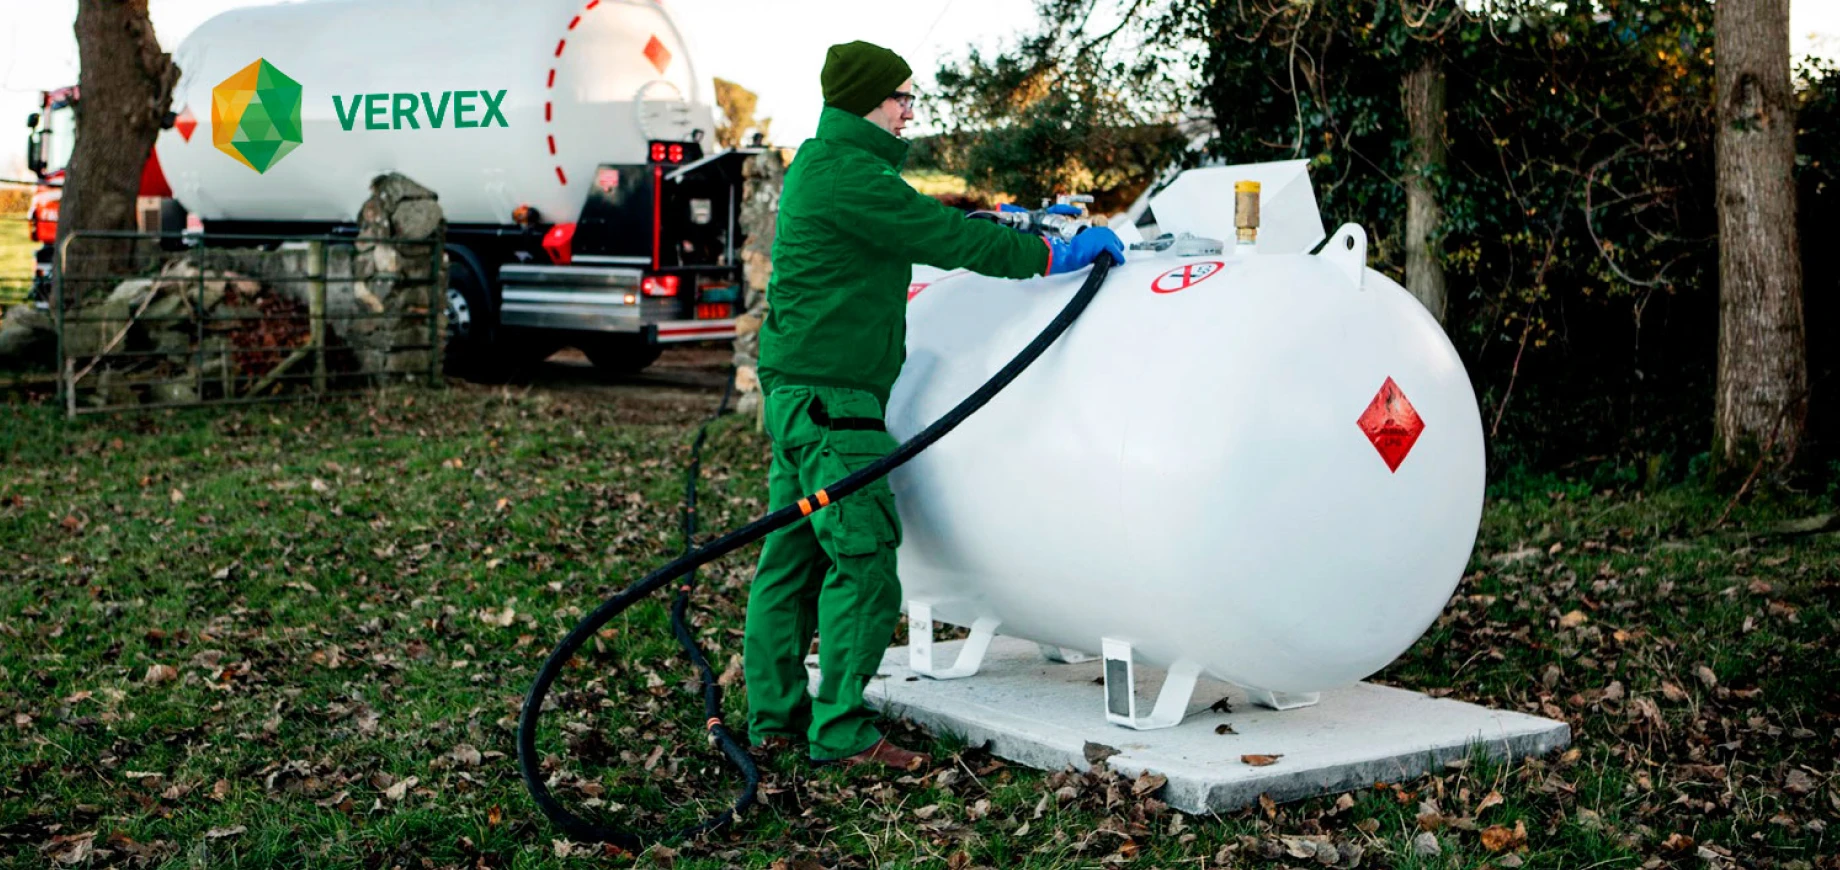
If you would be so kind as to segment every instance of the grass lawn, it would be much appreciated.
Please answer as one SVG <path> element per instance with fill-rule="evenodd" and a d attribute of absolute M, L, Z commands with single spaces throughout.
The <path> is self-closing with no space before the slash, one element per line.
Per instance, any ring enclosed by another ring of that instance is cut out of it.
<path fill-rule="evenodd" d="M 1491 498 L 1472 570 L 1436 627 L 1378 680 L 1569 721 L 1577 741 L 1565 754 L 1508 766 L 1473 761 L 1415 781 L 1213 818 L 1174 814 L 1155 799 L 1156 782 L 1019 769 L 964 746 L 932 744 L 942 761 L 922 777 L 815 771 L 796 761 L 771 771 L 764 807 L 724 835 L 634 857 L 561 842 L 524 796 L 513 760 L 512 723 L 529 677 L 552 642 L 602 597 L 675 552 L 676 509 L 689 426 L 715 403 L 703 392 L 667 399 L 457 387 L 441 393 L 395 391 L 366 402 L 63 421 L 51 408 L 0 406 L 0 867 L 84 866 L 373 868 L 623 866 L 727 867 L 1317 867 L 1729 867 L 1836 868 L 1840 715 L 1840 535 L 1734 535 L 1834 509 L 1830 495 L 1739 507 L 1722 529 L 1708 533 L 1724 502 L 1690 491 L 1603 493 L 1578 483 L 1524 482 Z M 618 620 L 567 677 L 543 738 L 562 799 L 654 825 L 718 810 L 736 783 L 704 741 L 688 668 L 666 636 L 662 597 Z M 762 512 L 766 443 L 743 421 L 729 417 L 712 436 L 705 463 L 704 527 L 724 530 Z M 698 623 L 717 668 L 734 666 L 753 549 L 706 570 Z M 1223 734 L 1222 754 L 1259 753 Z M 744 721 L 737 682 L 729 721 Z"/>

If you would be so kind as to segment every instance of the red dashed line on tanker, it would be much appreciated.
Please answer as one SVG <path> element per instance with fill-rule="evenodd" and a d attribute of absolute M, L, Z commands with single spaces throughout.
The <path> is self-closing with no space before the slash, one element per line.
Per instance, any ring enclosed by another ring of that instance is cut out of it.
<path fill-rule="evenodd" d="M 547 89 L 554 89 L 557 76 L 557 69 L 552 67 L 548 71 Z M 553 102 L 545 101 L 545 123 L 553 123 Z M 575 31 L 583 19 L 582 14 L 576 14 L 566 27 L 568 31 Z M 555 50 L 555 57 L 560 58 L 565 51 L 567 40 L 565 36 L 559 40 Z M 566 175 L 562 166 L 556 165 L 556 172 L 561 184 L 567 186 Z M 583 11 L 592 11 L 600 5 L 601 0 L 589 0 Z M 554 136 L 550 135 L 548 139 L 550 154 L 556 156 L 557 152 Z M 648 59 L 653 59 L 649 50 L 647 54 Z M 654 35 L 651 42 L 659 42 Z M 667 58 L 669 50 L 664 50 Z M 658 46 L 662 51 L 662 43 Z"/>

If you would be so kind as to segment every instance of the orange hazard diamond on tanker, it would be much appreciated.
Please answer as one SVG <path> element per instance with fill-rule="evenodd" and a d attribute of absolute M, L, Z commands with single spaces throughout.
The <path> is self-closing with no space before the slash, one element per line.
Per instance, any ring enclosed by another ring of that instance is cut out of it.
<path fill-rule="evenodd" d="M 643 50 L 645 56 L 660 74 L 664 73 L 672 58 L 672 54 L 664 44 L 654 35 L 648 41 Z"/>
<path fill-rule="evenodd" d="M 1390 470 L 1395 472 L 1410 452 L 1425 426 L 1415 409 L 1392 378 L 1388 377 L 1357 422 Z"/>

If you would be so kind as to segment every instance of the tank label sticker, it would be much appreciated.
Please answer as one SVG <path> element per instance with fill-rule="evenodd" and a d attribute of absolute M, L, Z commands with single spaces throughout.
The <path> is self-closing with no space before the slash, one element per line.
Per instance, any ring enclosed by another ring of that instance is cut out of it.
<path fill-rule="evenodd" d="M 1167 271 L 1152 281 L 1150 289 L 1155 293 L 1164 294 L 1174 293 L 1188 288 L 1220 272 L 1225 267 L 1222 261 L 1205 261 L 1185 264 Z"/>
<path fill-rule="evenodd" d="M 1391 472 L 1395 473 L 1412 449 L 1425 426 L 1413 405 L 1389 375 L 1357 421 L 1357 425 L 1377 451 Z"/>
<path fill-rule="evenodd" d="M 928 281 L 917 281 L 911 282 L 908 289 L 907 298 L 910 302 L 923 291 L 932 285 L 962 274 L 966 274 L 968 270 L 958 269 L 947 272 Z"/>
<path fill-rule="evenodd" d="M 212 91 L 212 137 L 214 147 L 261 175 L 303 143 L 302 107 L 303 87 L 264 59 L 257 60 L 218 84 Z"/>

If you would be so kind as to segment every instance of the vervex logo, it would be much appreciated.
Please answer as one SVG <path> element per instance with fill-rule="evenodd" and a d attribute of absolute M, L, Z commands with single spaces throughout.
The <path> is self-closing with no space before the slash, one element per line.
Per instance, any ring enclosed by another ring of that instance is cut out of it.
<path fill-rule="evenodd" d="M 214 87 L 212 94 L 212 137 L 216 147 L 258 173 L 264 173 L 303 142 L 301 115 L 303 88 L 264 59 L 260 58 Z"/>
<path fill-rule="evenodd" d="M 332 98 L 341 127 L 349 132 L 359 125 L 362 113 L 362 129 L 370 130 L 422 129 L 424 122 L 429 129 L 440 129 L 451 119 L 453 128 L 509 127 L 501 107 L 508 91 L 462 90 L 440 92 L 438 96 L 429 92 L 411 93 L 378 93 L 353 95 L 348 102 L 336 94 Z"/>

